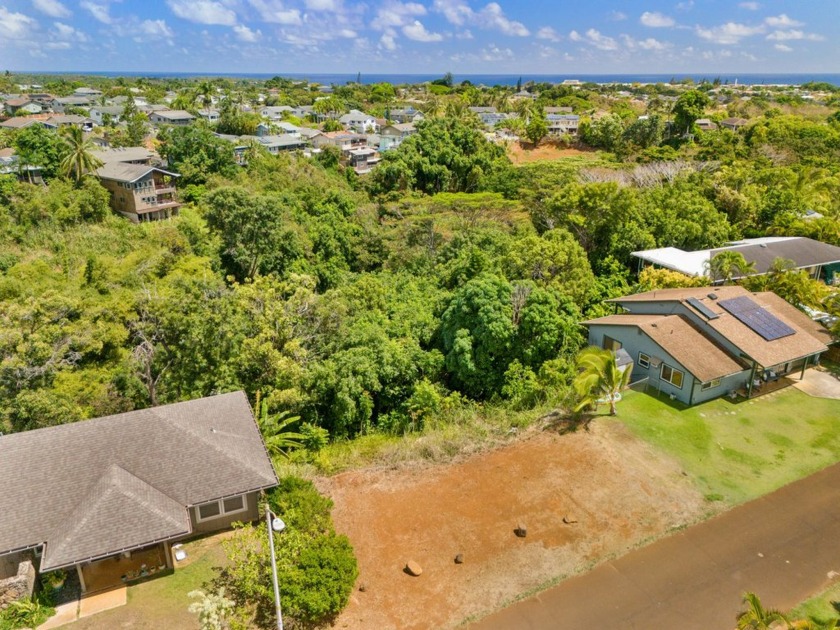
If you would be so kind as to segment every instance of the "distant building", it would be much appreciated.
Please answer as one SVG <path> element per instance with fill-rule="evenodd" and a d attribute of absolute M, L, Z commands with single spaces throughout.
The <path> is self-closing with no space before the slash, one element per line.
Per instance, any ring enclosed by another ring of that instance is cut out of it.
<path fill-rule="evenodd" d="M 580 119 L 579 116 L 572 114 L 565 114 L 549 113 L 545 116 L 548 123 L 548 131 L 549 135 L 565 135 L 576 136 L 578 133 Z"/>
<path fill-rule="evenodd" d="M 186 111 L 180 110 L 162 110 L 149 113 L 149 119 L 151 123 L 159 125 L 187 126 L 191 124 L 195 121 L 195 116 Z"/>

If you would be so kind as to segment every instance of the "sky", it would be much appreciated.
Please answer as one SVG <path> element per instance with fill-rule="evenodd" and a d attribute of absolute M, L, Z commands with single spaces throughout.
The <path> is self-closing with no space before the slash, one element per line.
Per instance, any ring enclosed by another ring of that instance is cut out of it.
<path fill-rule="evenodd" d="M 453 73 L 457 74 L 748 73 L 840 72 L 840 0 L 627 0 L 620 2 L 549 0 L 422 0 L 406 2 L 398 0 L 0 0 L 0 70 L 255 73 Z"/>

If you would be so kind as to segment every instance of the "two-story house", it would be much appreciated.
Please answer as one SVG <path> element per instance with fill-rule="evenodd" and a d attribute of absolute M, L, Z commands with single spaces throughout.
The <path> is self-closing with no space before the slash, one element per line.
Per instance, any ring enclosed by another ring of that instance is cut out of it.
<path fill-rule="evenodd" d="M 159 111 L 154 111 L 148 114 L 149 119 L 151 123 L 159 125 L 188 126 L 194 122 L 195 116 L 186 111 L 180 110 L 161 110 Z"/>
<path fill-rule="evenodd" d="M 174 180 L 180 175 L 146 164 L 135 164 L 123 162 L 112 162 L 105 164 L 96 171 L 101 183 L 111 194 L 111 206 L 114 211 L 134 222 L 144 222 L 164 219 L 177 215 L 181 204 L 177 201 Z"/>

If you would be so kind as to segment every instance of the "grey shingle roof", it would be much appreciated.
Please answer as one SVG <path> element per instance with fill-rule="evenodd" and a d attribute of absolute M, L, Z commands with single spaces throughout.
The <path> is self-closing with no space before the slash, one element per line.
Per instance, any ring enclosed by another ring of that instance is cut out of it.
<path fill-rule="evenodd" d="M 158 171 L 170 176 L 179 177 L 179 175 L 159 168 L 143 164 L 136 164 L 120 162 L 106 162 L 103 166 L 97 169 L 96 173 L 100 178 L 123 182 L 133 182 L 138 180 L 151 171 Z"/>
<path fill-rule="evenodd" d="M 42 569 L 52 569 L 189 532 L 188 506 L 277 485 L 277 480 L 244 393 L 238 392 L 0 437 L 0 552 L 45 544 Z"/>

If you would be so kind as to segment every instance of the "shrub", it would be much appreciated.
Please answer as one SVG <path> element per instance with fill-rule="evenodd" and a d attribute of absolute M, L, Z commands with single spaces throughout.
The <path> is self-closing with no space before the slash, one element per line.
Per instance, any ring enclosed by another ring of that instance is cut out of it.
<path fill-rule="evenodd" d="M 358 568 L 351 544 L 346 536 L 336 534 L 330 515 L 333 501 L 320 495 L 311 482 L 292 476 L 281 478 L 278 487 L 267 495 L 270 508 L 286 523 L 286 529 L 274 536 L 279 584 L 284 620 L 291 628 L 315 628 L 332 620 L 346 605 L 358 574 Z M 268 538 L 264 524 L 240 527 L 234 536 L 223 543 L 230 563 L 219 575 L 216 586 L 224 588 L 238 608 L 250 611 L 258 628 L 274 627 L 274 606 Z"/>

